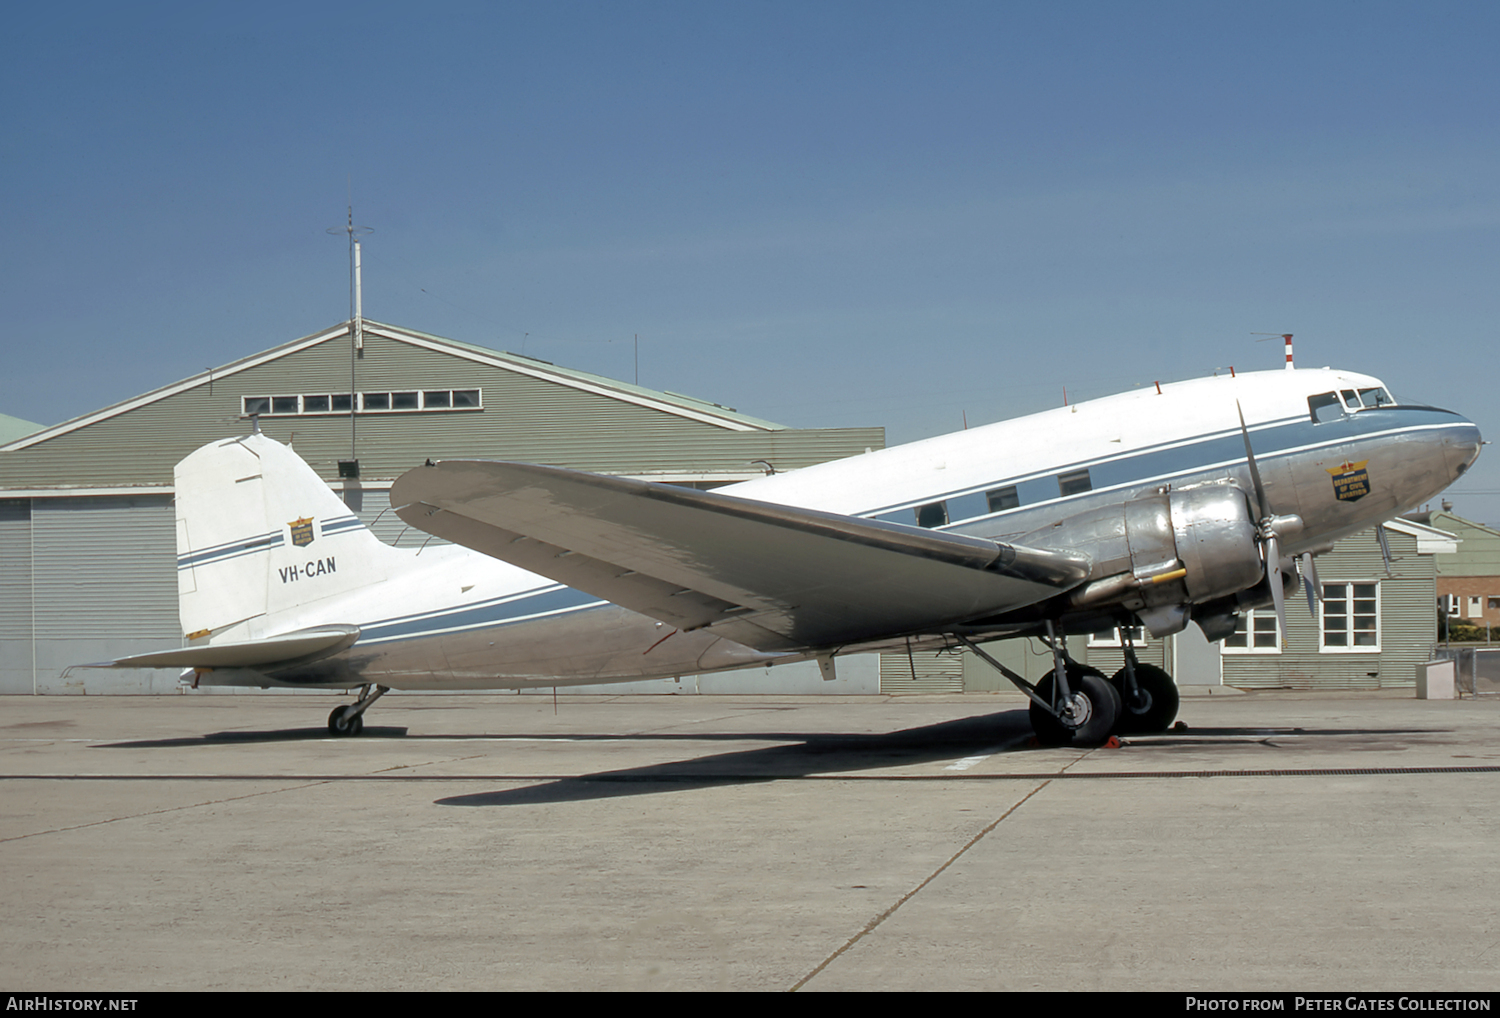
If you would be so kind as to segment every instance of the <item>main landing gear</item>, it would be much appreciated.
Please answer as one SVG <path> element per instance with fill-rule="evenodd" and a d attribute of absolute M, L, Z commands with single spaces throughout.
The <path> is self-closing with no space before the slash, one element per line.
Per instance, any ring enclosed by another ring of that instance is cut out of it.
<path fill-rule="evenodd" d="M 1030 719 L 1038 740 L 1049 745 L 1098 746 L 1114 734 L 1140 734 L 1165 731 L 1175 718 L 1179 704 L 1178 691 L 1169 674 L 1155 666 L 1139 662 L 1127 633 L 1125 637 L 1125 664 L 1112 679 L 1106 679 L 1101 671 L 1070 659 L 1051 622 L 1045 642 L 1053 649 L 1054 671 L 1033 686 L 962 635 L 955 634 L 962 643 L 1005 676 L 1031 699 Z"/>
<path fill-rule="evenodd" d="M 359 700 L 354 704 L 336 707 L 329 716 L 328 729 L 330 734 L 336 736 L 357 736 L 363 731 L 363 713 L 381 696 L 389 691 L 389 687 L 366 685 L 361 687 Z"/>

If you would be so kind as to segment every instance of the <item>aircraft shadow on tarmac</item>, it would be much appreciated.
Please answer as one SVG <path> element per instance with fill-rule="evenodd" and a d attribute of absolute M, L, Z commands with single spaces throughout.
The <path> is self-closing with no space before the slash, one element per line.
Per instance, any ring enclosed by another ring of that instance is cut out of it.
<path fill-rule="evenodd" d="M 525 786 L 442 798 L 436 804 L 454 806 L 526 806 L 582 801 L 729 785 L 739 785 L 963 759 L 981 752 L 991 754 L 1021 750 L 1031 745 L 1032 730 L 1026 709 L 952 720 L 888 733 L 730 732 L 702 733 L 538 733 L 422 735 L 422 741 L 529 741 L 562 738 L 575 742 L 773 742 L 777 745 L 549 780 L 517 777 L 509 781 L 532 781 Z M 1372 741 L 1394 749 L 1391 741 L 1440 734 L 1429 729 L 1215 727 L 1168 731 L 1159 735 L 1130 737 L 1126 745 L 1164 749 L 1205 748 L 1256 743 L 1275 749 L 1289 742 L 1332 740 L 1344 749 L 1371 748 Z M 209 748 L 240 744 L 329 740 L 352 745 L 376 739 L 402 739 L 409 733 L 406 727 L 371 726 L 356 740 L 332 739 L 324 728 L 209 733 L 197 738 L 176 738 L 108 743 L 97 748 Z M 918 780 L 910 775 L 884 775 L 889 780 Z"/>
<path fill-rule="evenodd" d="M 1026 710 L 1012 711 L 954 720 L 887 733 L 734 733 L 718 736 L 735 741 L 775 741 L 784 744 L 741 751 L 564 778 L 526 787 L 456 796 L 435 800 L 441 806 L 507 806 L 538 805 L 803 778 L 811 775 L 955 760 L 983 751 L 993 753 L 1022 747 L 1033 734 Z"/>
<path fill-rule="evenodd" d="M 811 755 L 841 752 L 889 753 L 904 760 L 961 757 L 980 746 L 996 752 L 1002 743 L 1028 739 L 1032 732 L 1026 710 L 1012 710 L 990 715 L 961 719 L 889 733 L 859 734 L 766 731 L 745 732 L 579 733 L 539 732 L 507 733 L 424 733 L 419 737 L 425 741 L 531 742 L 541 740 L 620 742 L 795 742 L 803 745 L 778 747 Z M 279 730 L 214 732 L 199 736 L 100 743 L 96 748 L 208 748 L 230 744 L 294 742 L 328 740 L 352 746 L 382 738 L 405 738 L 410 733 L 407 727 L 370 725 L 355 740 L 334 737 L 323 727 Z M 913 753 L 926 749 L 930 757 L 912 757 Z"/>
<path fill-rule="evenodd" d="M 335 739 L 324 726 L 315 728 L 257 731 L 229 731 L 210 733 L 195 737 L 185 737 L 105 743 L 95 748 L 181 748 L 222 746 L 228 744 L 292 742 L 327 740 Z M 395 726 L 367 726 L 360 738 L 400 738 L 408 735 L 408 728 Z"/>
<path fill-rule="evenodd" d="M 959 759 L 979 752 L 1000 753 L 1033 746 L 1031 726 L 1026 711 L 1011 711 L 987 716 L 957 720 L 880 735 L 812 735 L 784 736 L 803 740 L 798 743 L 565 778 L 524 787 L 448 797 L 435 801 L 442 806 L 513 806 L 549 804 L 780 780 Z M 1394 737 L 1433 733 L 1415 729 L 1249 729 L 1216 728 L 1197 731 L 1198 738 L 1157 736 L 1133 738 L 1135 744 L 1172 748 L 1257 743 L 1280 749 L 1273 738 Z M 937 776 L 886 775 L 886 780 L 922 780 Z M 1056 776 L 1049 767 L 1047 774 L 1006 776 L 1015 778 Z M 764 733 L 750 738 L 769 738 Z"/>

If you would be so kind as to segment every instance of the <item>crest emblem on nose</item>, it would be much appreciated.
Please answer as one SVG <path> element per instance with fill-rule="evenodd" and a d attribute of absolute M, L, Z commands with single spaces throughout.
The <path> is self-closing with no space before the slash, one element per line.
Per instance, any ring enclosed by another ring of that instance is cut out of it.
<path fill-rule="evenodd" d="M 1336 468 L 1327 468 L 1330 473 L 1336 499 L 1344 501 L 1356 501 L 1369 493 L 1369 479 L 1366 467 L 1368 460 L 1355 462 L 1346 461 Z"/>

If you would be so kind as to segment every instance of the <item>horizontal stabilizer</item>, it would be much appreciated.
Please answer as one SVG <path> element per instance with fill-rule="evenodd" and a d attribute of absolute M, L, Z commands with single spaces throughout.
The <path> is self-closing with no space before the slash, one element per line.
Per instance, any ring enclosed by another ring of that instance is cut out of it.
<path fill-rule="evenodd" d="M 762 650 L 790 650 L 837 646 L 887 636 L 922 632 L 1041 601 L 1082 582 L 1090 566 L 1082 555 L 1022 548 L 986 540 L 740 498 L 730 495 L 543 466 L 489 461 L 446 461 L 407 472 L 392 487 L 391 501 L 401 519 L 412 526 L 689 631 L 710 626 L 725 637 Z"/>
<path fill-rule="evenodd" d="M 148 653 L 90 665 L 85 667 L 140 668 L 262 668 L 267 666 L 335 652 L 353 644 L 361 633 L 358 627 L 331 625 L 256 640 L 202 645 Z"/>

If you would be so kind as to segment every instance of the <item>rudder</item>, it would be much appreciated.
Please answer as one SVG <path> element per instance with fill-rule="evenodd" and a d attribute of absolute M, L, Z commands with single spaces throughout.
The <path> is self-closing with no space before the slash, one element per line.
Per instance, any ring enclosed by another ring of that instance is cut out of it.
<path fill-rule="evenodd" d="M 190 643 L 209 638 L 258 638 L 274 627 L 277 615 L 384 580 L 411 555 L 381 543 L 315 472 L 289 448 L 259 433 L 206 445 L 179 462 L 175 469 L 180 622 Z"/>

